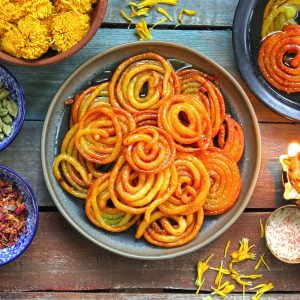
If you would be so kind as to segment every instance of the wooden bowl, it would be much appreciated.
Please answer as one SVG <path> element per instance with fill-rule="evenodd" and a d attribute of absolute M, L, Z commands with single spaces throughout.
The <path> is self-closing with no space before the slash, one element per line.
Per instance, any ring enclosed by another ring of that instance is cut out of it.
<path fill-rule="evenodd" d="M 87 44 L 96 33 L 101 25 L 106 12 L 108 0 L 98 0 L 93 12 L 91 19 L 91 25 L 89 30 L 82 40 L 74 46 L 68 50 L 64 52 L 60 53 L 53 51 L 49 51 L 44 55 L 40 58 L 35 60 L 26 60 L 21 58 L 17 58 L 0 51 L 0 59 L 9 63 L 15 64 L 16 65 L 34 67 L 43 66 L 53 64 L 66 59 L 71 56 L 77 52 Z"/>
<path fill-rule="evenodd" d="M 288 208 L 297 209 L 299 209 L 300 211 L 300 206 L 295 205 L 291 204 L 292 205 L 286 205 L 279 208 L 274 211 L 269 217 L 266 223 L 265 230 L 265 235 L 267 246 L 272 254 L 279 260 L 286 263 L 291 264 L 299 264 L 300 262 L 300 257 L 296 259 L 292 260 L 280 257 L 275 253 L 274 252 L 270 243 L 270 241 L 268 237 L 268 226 L 271 219 L 276 218 L 276 215 L 281 211 Z"/>

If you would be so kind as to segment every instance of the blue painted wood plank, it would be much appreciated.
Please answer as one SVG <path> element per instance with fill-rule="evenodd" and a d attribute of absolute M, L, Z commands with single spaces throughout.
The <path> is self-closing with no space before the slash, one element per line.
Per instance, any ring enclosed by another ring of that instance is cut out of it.
<path fill-rule="evenodd" d="M 163 5 L 159 5 L 166 9 L 173 19 L 173 22 L 167 22 L 164 24 L 175 25 L 179 21 L 177 20 L 179 11 L 183 8 L 190 9 L 197 11 L 197 15 L 193 16 L 184 16 L 184 24 L 191 26 L 231 26 L 233 20 L 235 9 L 238 3 L 238 0 L 196 0 L 192 1 L 186 0 L 179 0 L 177 6 Z M 130 1 L 109 0 L 107 11 L 104 21 L 105 23 L 116 24 L 128 24 L 120 15 L 120 9 L 124 9 L 129 16 L 131 11 L 127 4 Z M 155 7 L 149 12 L 149 16 L 146 18 L 147 24 L 153 24 L 165 17 L 157 12 Z M 136 23 L 138 19 L 134 18 L 134 23 Z"/>
<path fill-rule="evenodd" d="M 134 34 L 134 30 L 120 29 L 100 29 L 96 35 L 88 45 L 77 54 L 65 61 L 51 66 L 34 68 L 22 67 L 4 64 L 17 78 L 24 88 L 26 96 L 26 120 L 44 120 L 49 105 L 56 92 L 66 78 L 81 64 L 98 53 L 118 45 L 134 41 L 138 41 L 138 37 Z M 212 31 L 208 30 L 153 30 L 153 35 L 155 40 L 167 41 L 181 44 L 194 49 L 206 55 L 221 65 L 226 69 L 237 74 L 232 50 L 231 37 L 231 30 L 225 30 Z"/>

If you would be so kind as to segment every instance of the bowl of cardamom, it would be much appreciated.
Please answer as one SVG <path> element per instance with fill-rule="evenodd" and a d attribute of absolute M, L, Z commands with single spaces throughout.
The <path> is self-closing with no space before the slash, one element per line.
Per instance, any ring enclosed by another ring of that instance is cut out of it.
<path fill-rule="evenodd" d="M 25 97 L 23 89 L 19 82 L 17 80 L 4 66 L 0 65 L 0 151 L 6 148 L 15 139 L 23 125 L 25 114 Z"/>

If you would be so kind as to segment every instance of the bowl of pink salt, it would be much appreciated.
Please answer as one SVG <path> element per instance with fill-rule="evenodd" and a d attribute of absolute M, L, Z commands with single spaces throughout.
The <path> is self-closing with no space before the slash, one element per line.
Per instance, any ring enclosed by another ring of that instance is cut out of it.
<path fill-rule="evenodd" d="M 267 245 L 272 254 L 278 259 L 286 263 L 295 264 L 300 264 L 300 206 L 294 205 L 287 205 L 279 208 L 272 213 L 269 217 L 266 224 L 265 230 L 265 234 Z"/>

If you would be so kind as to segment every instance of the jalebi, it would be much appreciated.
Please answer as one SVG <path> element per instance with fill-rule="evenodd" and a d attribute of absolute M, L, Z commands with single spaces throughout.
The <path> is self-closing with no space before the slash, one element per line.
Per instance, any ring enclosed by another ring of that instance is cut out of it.
<path fill-rule="evenodd" d="M 125 110 L 119 109 L 113 110 L 105 104 L 96 107 L 88 111 L 79 122 L 78 130 L 75 136 L 75 145 L 80 154 L 89 161 L 98 164 L 107 164 L 115 161 L 121 152 L 122 148 L 123 139 L 127 134 L 135 129 L 135 124 L 133 116 Z M 125 119 L 125 123 L 121 122 Z"/>
<path fill-rule="evenodd" d="M 209 175 L 205 167 L 201 161 L 196 157 L 192 155 L 185 153 L 177 153 L 176 159 L 174 163 L 178 176 L 178 181 L 176 189 L 172 196 L 168 200 L 159 206 L 159 209 L 166 214 L 171 215 L 184 215 L 193 213 L 199 210 L 203 205 L 207 197 L 209 190 L 210 186 L 210 182 Z"/>
<path fill-rule="evenodd" d="M 282 32 L 277 32 L 267 37 L 263 42 L 259 51 L 259 55 L 258 60 L 261 71 L 264 77 L 272 86 L 281 91 L 288 93 L 295 93 L 300 92 L 300 25 L 290 25 L 284 27 Z"/>
<path fill-rule="evenodd" d="M 184 216 L 170 216 L 163 213 L 159 211 L 154 212 L 151 216 L 149 223 L 148 224 L 145 220 L 141 222 L 139 226 L 136 234 L 136 238 L 139 238 L 143 235 L 146 240 L 150 243 L 158 246 L 166 248 L 175 247 L 181 246 L 189 242 L 194 239 L 202 227 L 204 216 L 202 207 L 198 212 Z"/>
<path fill-rule="evenodd" d="M 155 209 L 156 207 L 169 199 L 175 190 L 177 185 L 178 177 L 175 167 L 171 166 L 158 174 L 147 174 L 135 172 L 127 162 L 125 156 L 120 156 L 111 173 L 109 187 L 110 196 L 115 206 L 121 210 L 134 214 L 140 214 L 145 213 L 145 220 L 149 221 L 150 215 Z"/>
<path fill-rule="evenodd" d="M 113 74 L 112 78 L 109 85 L 109 95 L 110 101 L 113 107 L 121 107 L 132 113 L 137 113 L 137 111 L 158 109 L 162 101 L 172 95 L 180 92 L 180 86 L 178 78 L 169 62 L 162 57 L 154 53 L 145 53 L 130 58 L 119 65 Z M 147 85 L 147 93 L 143 94 L 143 88 Z"/>
<path fill-rule="evenodd" d="M 125 212 L 114 207 L 109 207 L 109 202 L 110 198 L 108 188 L 109 183 L 110 173 L 106 173 L 93 182 L 89 190 L 86 200 L 85 210 L 88 217 L 92 223 L 99 227 L 111 232 L 120 232 L 126 230 L 130 227 L 139 219 L 140 215 L 135 215 Z"/>
<path fill-rule="evenodd" d="M 210 144 L 212 135 L 211 130 L 211 125 L 209 117 L 204 105 L 193 96 L 187 95 L 179 94 L 171 97 L 163 102 L 159 110 L 158 122 L 160 127 L 167 131 L 175 141 L 177 150 L 183 152 L 193 152 L 206 149 Z"/>
<path fill-rule="evenodd" d="M 217 148 L 211 147 L 207 151 L 199 153 L 198 156 L 201 160 L 206 168 L 209 174 L 211 183 L 208 195 L 203 206 L 205 215 L 218 215 L 223 213 L 232 207 L 235 203 L 240 193 L 241 187 L 241 179 L 239 170 L 237 165 L 230 157 L 226 152 Z"/>
<path fill-rule="evenodd" d="M 218 132 L 221 124 L 225 116 L 225 105 L 223 96 L 219 89 L 214 82 L 217 80 L 217 76 L 210 76 L 199 71 L 194 69 L 185 69 L 176 74 L 179 76 L 181 87 L 181 94 L 188 94 L 197 95 L 199 99 L 204 105 L 209 115 L 211 123 L 212 133 L 213 138 Z"/>
<path fill-rule="evenodd" d="M 222 149 L 227 153 L 229 154 L 232 159 L 236 162 L 238 162 L 242 156 L 244 149 L 244 137 L 243 132 L 239 124 L 233 119 L 227 115 L 226 116 L 224 120 L 224 121 L 220 127 L 220 130 L 218 134 L 218 147 Z"/>
<path fill-rule="evenodd" d="M 176 152 L 175 144 L 171 136 L 163 129 L 152 126 L 144 126 L 137 129 L 123 141 L 125 148 L 126 159 L 129 165 L 136 171 L 143 173 L 153 174 L 157 174 L 169 167 L 173 163 L 175 158 Z"/>

